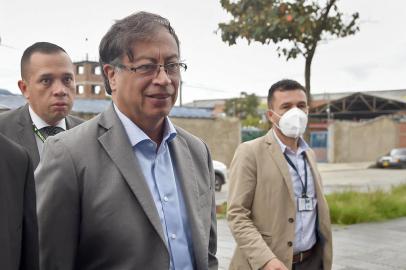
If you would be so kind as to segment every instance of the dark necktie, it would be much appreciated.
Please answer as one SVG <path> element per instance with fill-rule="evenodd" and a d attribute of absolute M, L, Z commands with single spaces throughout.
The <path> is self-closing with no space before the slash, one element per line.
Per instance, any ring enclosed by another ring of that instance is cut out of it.
<path fill-rule="evenodd" d="M 56 126 L 48 126 L 40 129 L 41 134 L 43 135 L 45 139 L 50 136 L 53 136 L 59 133 L 60 132 L 64 131 L 64 129 L 60 127 Z"/>

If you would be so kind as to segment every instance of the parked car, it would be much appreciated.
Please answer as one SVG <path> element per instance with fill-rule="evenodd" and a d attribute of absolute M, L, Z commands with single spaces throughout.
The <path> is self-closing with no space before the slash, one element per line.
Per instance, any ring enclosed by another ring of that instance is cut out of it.
<path fill-rule="evenodd" d="M 388 154 L 383 156 L 379 158 L 377 162 L 377 166 L 381 168 L 391 167 L 406 168 L 406 148 L 394 148 Z"/>
<path fill-rule="evenodd" d="M 224 163 L 214 160 L 213 161 L 213 166 L 215 174 L 215 191 L 221 191 L 222 187 L 226 182 L 227 178 L 227 167 Z"/>

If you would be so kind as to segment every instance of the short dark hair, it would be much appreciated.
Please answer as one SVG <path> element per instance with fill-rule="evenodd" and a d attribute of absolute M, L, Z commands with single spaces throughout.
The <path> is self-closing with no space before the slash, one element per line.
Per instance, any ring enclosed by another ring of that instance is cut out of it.
<path fill-rule="evenodd" d="M 305 87 L 298 82 L 294 80 L 288 79 L 283 79 L 273 84 L 270 88 L 268 92 L 268 98 L 267 96 L 268 106 L 272 105 L 271 104 L 271 102 L 275 91 L 284 91 L 301 90 L 307 93 L 307 91 Z"/>
<path fill-rule="evenodd" d="M 139 12 L 130 15 L 122 19 L 115 22 L 101 40 L 99 47 L 99 60 L 102 71 L 103 69 L 103 65 L 108 64 L 114 65 L 119 63 L 126 54 L 131 62 L 134 58 L 132 51 L 134 43 L 138 41 L 143 41 L 152 39 L 154 34 L 161 28 L 167 29 L 169 33 L 173 36 L 179 49 L 179 40 L 174 30 L 171 26 L 169 20 L 158 15 L 146 12 Z M 111 95 L 111 90 L 107 76 L 103 71 L 102 73 L 107 93 Z"/>
<path fill-rule="evenodd" d="M 37 42 L 32 45 L 25 49 L 25 50 L 22 56 L 20 65 L 21 71 L 21 77 L 24 79 L 28 78 L 27 77 L 27 67 L 29 63 L 31 56 L 35 53 L 51 54 L 60 52 L 67 53 L 64 49 L 57 45 L 49 42 Z"/>

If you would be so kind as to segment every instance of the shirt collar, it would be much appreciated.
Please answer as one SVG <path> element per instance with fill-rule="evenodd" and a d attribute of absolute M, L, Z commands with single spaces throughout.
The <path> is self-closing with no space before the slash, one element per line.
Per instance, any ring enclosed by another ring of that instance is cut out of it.
<path fill-rule="evenodd" d="M 45 127 L 50 126 L 50 125 L 45 122 L 41 117 L 37 115 L 31 107 L 30 105 L 29 107 L 29 113 L 32 121 L 38 130 Z M 64 117 L 61 121 L 60 121 L 55 125 L 53 126 L 60 127 L 65 130 L 66 130 L 66 122 Z"/>
<path fill-rule="evenodd" d="M 126 115 L 121 112 L 114 102 L 113 105 L 118 117 L 122 123 L 129 138 L 131 145 L 134 146 L 143 141 L 148 140 L 152 141 L 151 138 L 130 119 Z M 163 138 L 162 142 L 168 142 L 174 139 L 177 133 L 175 128 L 168 117 L 165 117 L 164 126 L 164 131 Z"/>
<path fill-rule="evenodd" d="M 296 153 L 296 155 L 300 155 L 301 154 L 309 149 L 309 146 L 302 137 L 299 137 L 298 143 L 299 145 L 298 150 Z M 282 142 L 277 135 L 274 129 L 272 129 L 273 134 L 281 148 L 283 154 L 284 153 L 287 151 L 288 151 L 292 153 L 294 152 Z"/>

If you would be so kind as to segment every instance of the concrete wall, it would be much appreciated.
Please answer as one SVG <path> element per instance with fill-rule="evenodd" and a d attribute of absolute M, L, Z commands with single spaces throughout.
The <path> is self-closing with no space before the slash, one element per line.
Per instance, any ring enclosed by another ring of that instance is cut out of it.
<path fill-rule="evenodd" d="M 212 158 L 222 162 L 229 166 L 233 157 L 236 148 L 241 142 L 241 131 L 240 120 L 233 118 L 201 119 L 179 118 L 171 118 L 172 122 L 200 138 L 207 144 L 212 154 Z"/>
<path fill-rule="evenodd" d="M 359 122 L 341 121 L 333 123 L 329 127 L 329 141 L 328 158 L 329 162 L 349 162 L 374 161 L 380 156 L 388 152 L 393 148 L 398 147 L 399 143 L 399 123 L 396 122 L 388 117 L 381 117 L 365 122 Z"/>

